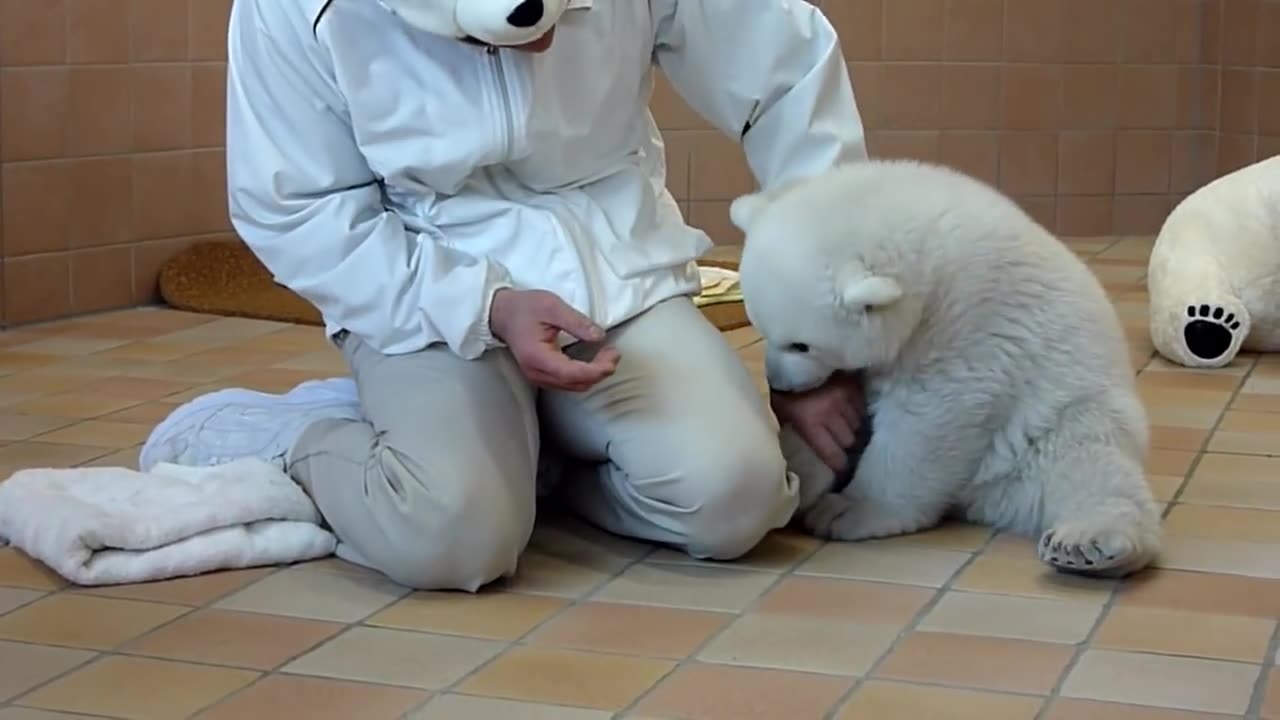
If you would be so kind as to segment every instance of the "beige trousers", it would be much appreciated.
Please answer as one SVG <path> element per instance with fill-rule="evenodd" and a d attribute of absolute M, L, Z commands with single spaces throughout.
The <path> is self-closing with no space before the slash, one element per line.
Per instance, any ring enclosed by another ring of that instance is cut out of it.
<path fill-rule="evenodd" d="M 544 436 L 570 459 L 557 494 L 590 522 L 617 534 L 678 547 L 698 558 L 729 560 L 748 552 L 770 530 L 787 524 L 798 503 L 796 485 L 786 472 L 775 419 L 733 349 L 687 297 L 668 301 L 610 332 L 607 342 L 621 351 L 617 374 L 585 393 L 538 391 L 523 379 L 510 353 L 499 349 L 468 362 L 441 348 L 400 356 L 384 356 L 350 335 L 341 344 L 357 384 L 366 421 L 325 420 L 308 427 L 289 456 L 289 471 L 309 493 L 340 540 L 339 555 L 414 588 L 473 591 L 514 571 L 533 530 L 539 453 Z"/>

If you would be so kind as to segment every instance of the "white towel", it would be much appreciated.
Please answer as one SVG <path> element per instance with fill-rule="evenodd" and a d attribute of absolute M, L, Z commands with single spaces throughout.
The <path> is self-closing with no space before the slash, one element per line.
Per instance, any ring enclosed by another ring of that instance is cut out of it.
<path fill-rule="evenodd" d="M 305 492 L 278 468 L 257 459 L 243 459 L 215 467 L 193 468 L 161 463 L 146 474 L 125 468 L 22 469 L 0 485 L 0 538 L 50 567 L 69 581 L 81 585 L 125 584 L 182 577 L 215 571 L 304 561 L 332 554 L 337 542 L 332 534 L 320 526 L 321 516 Z"/>

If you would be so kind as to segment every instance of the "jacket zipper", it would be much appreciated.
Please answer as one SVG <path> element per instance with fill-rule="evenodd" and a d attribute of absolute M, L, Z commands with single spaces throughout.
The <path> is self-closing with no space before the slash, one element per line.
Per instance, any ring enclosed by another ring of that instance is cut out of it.
<path fill-rule="evenodd" d="M 509 93 L 504 65 L 501 54 L 498 48 L 494 46 L 489 46 L 486 51 L 493 58 L 503 106 L 506 133 L 504 137 L 504 150 L 503 155 L 504 159 L 509 158 L 514 142 L 514 131 L 513 111 Z"/>

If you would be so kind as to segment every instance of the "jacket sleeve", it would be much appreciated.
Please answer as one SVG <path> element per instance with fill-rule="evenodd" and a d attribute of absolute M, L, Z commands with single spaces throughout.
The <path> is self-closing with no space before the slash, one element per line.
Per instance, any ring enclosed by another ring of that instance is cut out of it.
<path fill-rule="evenodd" d="M 690 107 L 721 131 L 742 141 L 749 167 L 764 190 L 824 171 L 835 165 L 866 158 L 864 131 L 838 37 L 827 18 L 815 7 L 804 0 L 651 0 L 655 25 L 655 61 Z"/>
<path fill-rule="evenodd" d="M 321 54 L 290 37 L 275 39 L 251 14 L 254 3 L 238 3 L 230 26 L 227 95 L 227 166 L 230 212 L 234 228 L 279 282 L 316 305 L 331 325 L 347 330 L 384 354 L 404 354 L 442 343 L 464 358 L 473 359 L 497 343 L 487 325 L 492 294 L 511 283 L 505 269 L 489 260 L 470 256 L 447 246 L 434 228 L 415 233 L 383 205 L 382 187 L 358 147 L 342 101 Z"/>

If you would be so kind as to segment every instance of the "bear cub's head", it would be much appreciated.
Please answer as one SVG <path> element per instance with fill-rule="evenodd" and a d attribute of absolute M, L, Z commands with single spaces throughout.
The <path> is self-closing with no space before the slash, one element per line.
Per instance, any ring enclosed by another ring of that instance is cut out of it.
<path fill-rule="evenodd" d="M 766 342 L 766 376 L 771 389 L 794 393 L 819 386 L 836 372 L 881 368 L 892 364 L 918 325 L 924 308 L 912 282 L 923 281 L 910 267 L 899 243 L 903 227 L 892 220 L 899 215 L 889 206 L 876 211 L 876 199 L 860 195 L 874 187 L 874 163 L 863 163 L 735 199 L 730 208 L 731 221 L 746 235 L 739 273 L 748 318 Z"/>

